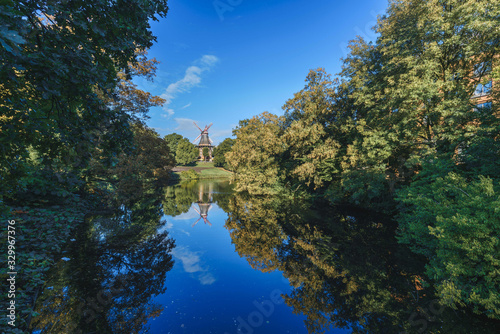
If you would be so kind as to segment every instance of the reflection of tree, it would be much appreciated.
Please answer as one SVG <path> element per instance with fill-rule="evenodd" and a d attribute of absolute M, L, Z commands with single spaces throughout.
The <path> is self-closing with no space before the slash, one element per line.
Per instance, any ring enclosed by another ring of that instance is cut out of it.
<path fill-rule="evenodd" d="M 171 251 L 174 246 L 174 241 L 168 238 L 167 232 L 157 234 L 156 230 L 161 226 L 162 211 L 160 202 L 152 198 L 146 198 L 129 208 L 123 208 L 121 215 L 108 218 L 98 217 L 89 220 L 78 232 L 77 240 L 66 257 L 72 258 L 69 262 L 59 265 L 47 287 L 53 286 L 51 290 L 45 289 L 38 302 L 36 310 L 40 315 L 33 320 L 32 329 L 39 330 L 43 333 L 141 333 L 149 318 L 158 316 L 162 306 L 154 304 L 151 300 L 153 296 L 163 293 L 166 289 L 164 285 L 166 274 L 173 266 Z"/>
<path fill-rule="evenodd" d="M 163 203 L 164 211 L 166 215 L 173 216 L 177 216 L 181 214 L 189 211 L 191 204 L 197 200 L 197 194 L 193 189 L 197 182 L 194 179 L 193 181 L 185 182 L 178 185 L 173 186 L 169 186 L 165 188 L 165 197 Z"/>
<path fill-rule="evenodd" d="M 235 200 L 230 200 L 228 218 L 225 226 L 230 232 L 231 238 L 237 252 L 241 255 L 245 255 L 252 267 L 266 272 L 276 270 L 279 266 L 279 261 L 277 251 L 287 237 L 278 222 L 284 218 L 277 216 L 281 213 L 274 209 L 270 198 L 264 198 L 258 201 L 252 201 L 238 194 Z"/>
<path fill-rule="evenodd" d="M 228 219 L 226 224 L 238 253 L 247 258 L 252 267 L 264 271 L 281 270 L 295 289 L 284 298 L 287 304 L 307 316 L 306 324 L 310 332 L 320 332 L 332 326 L 353 328 L 356 333 L 386 333 L 413 332 L 445 333 L 486 332 L 489 325 L 484 320 L 460 310 L 446 310 L 436 303 L 433 292 L 421 284 L 424 263 L 405 248 L 398 245 L 394 237 L 395 225 L 388 217 L 358 210 L 354 212 L 322 207 L 320 212 L 305 209 L 306 204 L 266 197 L 246 197 L 236 194 L 230 198 Z"/>
<path fill-rule="evenodd" d="M 231 186 L 228 181 L 200 180 L 199 181 L 193 180 L 176 185 L 167 187 L 166 186 L 165 197 L 163 201 L 163 206 L 165 214 L 171 216 L 176 216 L 189 211 L 193 203 L 197 203 L 197 209 L 200 213 L 200 215 L 207 213 L 210 203 L 217 203 L 221 208 L 225 208 L 229 197 L 231 196 L 230 190 Z"/>

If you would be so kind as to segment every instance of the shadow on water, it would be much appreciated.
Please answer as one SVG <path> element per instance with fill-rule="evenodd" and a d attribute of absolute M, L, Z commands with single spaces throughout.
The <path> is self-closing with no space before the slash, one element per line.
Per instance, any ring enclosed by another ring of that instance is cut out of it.
<path fill-rule="evenodd" d="M 167 232 L 157 233 L 158 228 L 163 226 L 161 196 L 146 197 L 128 207 L 122 206 L 117 214 L 110 216 L 90 216 L 80 228 L 65 257 L 52 272 L 51 278 L 37 301 L 36 311 L 39 315 L 32 322 L 32 333 L 138 333 L 146 330 L 144 326 L 150 318 L 158 317 L 163 307 L 150 301 L 152 297 L 165 292 L 165 280 L 167 272 L 171 270 L 173 263 L 170 253 L 174 246 L 174 241 L 168 238 Z"/>
<path fill-rule="evenodd" d="M 193 206 L 198 216 L 190 224 L 210 224 L 210 211 L 215 204 L 227 213 L 225 225 L 237 253 L 246 260 L 253 269 L 264 272 L 281 271 L 292 287 L 291 292 L 283 296 L 287 305 L 295 312 L 306 316 L 305 324 L 309 333 L 329 332 L 336 328 L 347 328 L 354 333 L 494 333 L 496 322 L 474 315 L 467 311 L 446 309 L 439 304 L 432 288 L 425 283 L 423 276 L 425 261 L 397 243 L 395 237 L 396 223 L 390 217 L 359 209 L 333 207 L 277 197 L 252 197 L 234 193 L 229 182 L 209 180 L 187 182 L 165 188 L 163 193 L 155 197 L 147 197 L 127 207 L 122 207 L 119 215 L 90 217 L 80 230 L 67 255 L 69 261 L 59 263 L 37 304 L 36 312 L 40 314 L 33 322 L 34 333 L 135 333 L 147 331 L 145 325 L 150 319 L 160 315 L 162 306 L 152 301 L 154 296 L 164 293 L 166 275 L 173 265 L 171 253 L 174 243 L 164 231 L 163 214 L 174 217 L 187 213 Z"/>

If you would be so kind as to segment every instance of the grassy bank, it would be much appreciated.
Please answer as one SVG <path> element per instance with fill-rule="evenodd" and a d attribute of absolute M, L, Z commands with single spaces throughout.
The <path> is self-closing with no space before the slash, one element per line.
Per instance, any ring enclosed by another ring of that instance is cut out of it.
<path fill-rule="evenodd" d="M 207 179 L 230 178 L 233 173 L 222 168 L 215 167 L 213 162 L 196 162 L 195 164 L 186 166 L 178 166 L 173 169 L 173 172 L 178 175 L 182 179 L 194 178 L 203 179 Z"/>

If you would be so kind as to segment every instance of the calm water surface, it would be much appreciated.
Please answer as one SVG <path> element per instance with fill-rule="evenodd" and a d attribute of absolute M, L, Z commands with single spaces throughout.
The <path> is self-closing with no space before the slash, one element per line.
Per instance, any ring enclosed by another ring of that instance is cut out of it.
<path fill-rule="evenodd" d="M 398 245 L 395 238 L 395 224 L 390 218 L 359 209 L 341 209 L 275 197 L 249 197 L 234 193 L 227 181 L 196 181 L 168 187 L 159 193 L 146 196 L 121 207 L 121 214 L 109 216 L 95 215 L 79 230 L 68 251 L 53 272 L 37 301 L 37 313 L 32 322 L 33 333 L 187 333 L 199 334 L 298 333 L 494 333 L 495 323 L 466 313 L 440 307 L 431 289 L 420 283 L 425 262 Z"/>
<path fill-rule="evenodd" d="M 231 188 L 227 182 L 205 182 L 202 181 L 169 189 L 166 195 L 183 213 L 170 210 L 171 215 L 165 216 L 167 224 L 163 227 L 175 241 L 176 245 L 172 252 L 175 263 L 166 280 L 167 291 L 154 299 L 165 307 L 161 316 L 149 322 L 151 333 L 308 333 L 304 323 L 305 316 L 293 314 L 292 309 L 285 305 L 281 295 L 291 291 L 290 284 L 280 271 L 264 272 L 251 266 L 247 258 L 235 250 L 235 245 L 226 225 L 228 214 L 223 208 L 232 196 Z"/>

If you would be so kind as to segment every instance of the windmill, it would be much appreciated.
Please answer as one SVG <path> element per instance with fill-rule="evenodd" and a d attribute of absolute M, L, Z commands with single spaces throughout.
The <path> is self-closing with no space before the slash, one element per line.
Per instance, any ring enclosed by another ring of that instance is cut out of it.
<path fill-rule="evenodd" d="M 200 138 L 199 144 L 195 144 L 199 150 L 199 155 L 201 160 L 207 160 L 211 161 L 212 159 L 212 152 L 214 147 L 212 143 L 213 143 L 211 139 L 209 137 L 208 132 L 209 128 L 214 124 L 212 123 L 211 123 L 202 130 L 195 122 L 193 122 L 195 126 L 199 129 L 201 133 L 200 134 L 193 142 L 194 143 Z M 203 154 L 203 148 L 207 148 L 209 153 L 207 158 Z"/>

